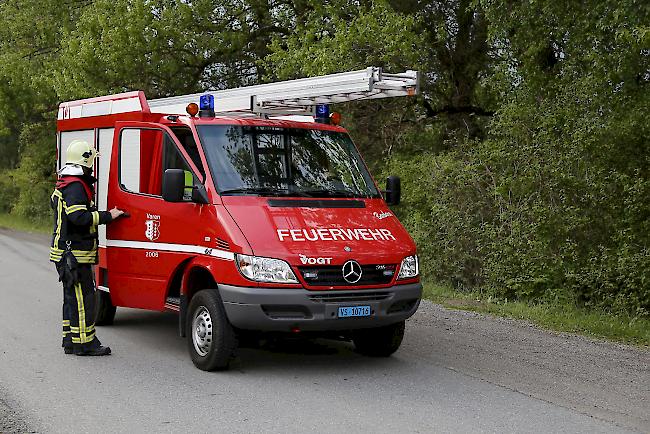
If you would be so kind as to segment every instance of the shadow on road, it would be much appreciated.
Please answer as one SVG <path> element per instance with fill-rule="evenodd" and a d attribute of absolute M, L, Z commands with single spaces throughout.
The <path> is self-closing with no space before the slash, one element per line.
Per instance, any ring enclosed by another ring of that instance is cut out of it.
<path fill-rule="evenodd" d="M 289 365 L 292 370 L 298 369 L 304 371 L 313 369 L 326 370 L 359 366 L 394 367 L 403 363 L 394 358 L 369 358 L 356 353 L 351 343 L 327 339 L 300 338 L 289 335 L 285 337 L 262 337 L 259 342 L 248 339 L 240 347 L 235 358 L 230 365 L 233 370 L 286 370 Z M 120 308 L 112 326 L 101 327 L 100 333 L 107 331 L 118 341 L 114 344 L 119 347 L 119 340 L 123 339 L 146 347 L 151 346 L 160 352 L 178 355 L 184 353 L 189 360 L 186 340 L 178 336 L 178 315 L 171 313 L 164 313 Z"/>
<path fill-rule="evenodd" d="M 327 339 L 296 337 L 288 334 L 284 337 L 263 337 L 258 341 L 246 339 L 237 351 L 236 356 L 231 363 L 231 370 L 241 372 L 253 370 L 258 371 L 266 371 L 287 372 L 287 367 L 291 366 L 291 371 L 306 373 L 313 370 L 324 371 L 337 371 L 360 367 L 385 369 L 398 367 L 406 363 L 396 358 L 372 358 L 363 356 L 355 352 L 351 343 Z M 110 331 L 112 341 L 119 351 L 120 341 L 127 341 L 132 344 L 172 355 L 189 357 L 186 339 L 178 337 L 178 315 L 171 313 L 163 313 L 120 308 L 113 325 L 100 328 L 99 335 L 106 335 Z"/>

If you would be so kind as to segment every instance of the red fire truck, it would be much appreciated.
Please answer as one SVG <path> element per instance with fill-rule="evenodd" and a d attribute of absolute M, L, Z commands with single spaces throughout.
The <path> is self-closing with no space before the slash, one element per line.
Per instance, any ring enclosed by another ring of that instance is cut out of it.
<path fill-rule="evenodd" d="M 390 177 L 382 194 L 336 114 L 329 114 L 329 104 L 364 99 L 414 95 L 419 91 L 416 71 L 390 75 L 372 66 L 365 70 L 149 101 L 141 90 L 60 104 L 57 125 L 58 163 L 64 162 L 67 145 L 76 138 L 94 143 L 101 154 L 95 168 L 98 180 L 96 202 L 100 209 L 121 208 L 131 215 L 106 227 L 100 225 L 99 263 L 96 269 L 98 302 L 97 325 L 112 324 L 117 306 L 179 313 L 179 334 L 186 336 L 193 364 L 204 370 L 226 369 L 236 348 L 239 336 L 256 332 L 299 333 L 351 340 L 362 355 L 388 356 L 399 348 L 404 334 L 404 321 L 416 312 L 422 294 L 415 243 L 388 207 L 400 203 L 400 178 Z"/>

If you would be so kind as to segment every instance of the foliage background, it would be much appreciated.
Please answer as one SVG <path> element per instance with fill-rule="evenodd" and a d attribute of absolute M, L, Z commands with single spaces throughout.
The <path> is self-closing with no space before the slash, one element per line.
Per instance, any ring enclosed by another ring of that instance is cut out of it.
<path fill-rule="evenodd" d="M 646 118 L 650 108 L 650 4 L 638 0 L 586 0 L 581 2 L 481 0 L 355 0 L 64 0 L 0 0 L 0 210 L 39 220 L 49 216 L 48 199 L 54 178 L 55 110 L 61 101 L 142 88 L 150 98 L 349 70 L 374 65 L 393 71 L 416 69 L 423 73 L 422 97 L 349 104 L 337 108 L 378 180 L 391 173 L 402 177 L 404 202 L 394 209 L 418 243 L 425 279 L 464 290 L 479 291 L 495 297 L 538 301 L 555 300 L 647 318 L 650 308 L 650 127 Z"/>

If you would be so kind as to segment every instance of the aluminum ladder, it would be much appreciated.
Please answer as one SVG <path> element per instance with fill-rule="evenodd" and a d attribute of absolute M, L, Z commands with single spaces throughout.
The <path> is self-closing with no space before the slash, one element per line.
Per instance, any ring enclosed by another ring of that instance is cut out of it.
<path fill-rule="evenodd" d="M 313 115 L 317 104 L 330 104 L 391 97 L 410 96 L 419 94 L 419 79 L 417 71 L 410 70 L 396 74 L 384 73 L 380 67 L 369 67 L 361 70 L 293 80 L 237 88 L 218 91 L 209 91 L 193 94 L 149 100 L 148 104 L 152 112 L 171 114 L 184 114 L 188 104 L 194 103 L 198 104 L 200 96 L 207 94 L 213 95 L 215 103 L 215 113 L 225 114 L 261 116 Z"/>

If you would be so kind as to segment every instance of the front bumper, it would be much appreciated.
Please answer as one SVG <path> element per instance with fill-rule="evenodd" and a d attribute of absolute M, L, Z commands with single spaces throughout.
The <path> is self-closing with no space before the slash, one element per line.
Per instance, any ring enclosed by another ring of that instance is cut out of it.
<path fill-rule="evenodd" d="M 377 289 L 326 291 L 310 291 L 303 289 L 244 287 L 225 285 L 219 285 L 219 291 L 230 323 L 235 327 L 242 329 L 264 331 L 290 331 L 296 328 L 305 331 L 349 330 L 384 326 L 402 321 L 413 315 L 417 309 L 422 295 L 422 286 L 419 282 L 414 284 L 398 285 L 387 288 Z M 338 307 L 369 305 L 372 313 L 369 317 L 338 318 Z"/>

